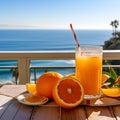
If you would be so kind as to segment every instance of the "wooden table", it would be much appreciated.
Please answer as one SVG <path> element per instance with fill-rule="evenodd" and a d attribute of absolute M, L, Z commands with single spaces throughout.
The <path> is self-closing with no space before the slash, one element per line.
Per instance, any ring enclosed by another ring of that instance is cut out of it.
<path fill-rule="evenodd" d="M 24 85 L 5 85 L 7 86 L 3 86 L 3 88 L 0 88 L 0 120 L 120 120 L 120 105 L 108 106 L 93 106 L 81 105 L 73 109 L 64 109 L 62 108 L 53 101 L 52 101 L 47 104 L 40 106 L 29 106 L 19 103 L 17 99 L 15 99 L 17 95 L 26 90 Z M 3 94 L 5 95 L 2 95 Z"/>

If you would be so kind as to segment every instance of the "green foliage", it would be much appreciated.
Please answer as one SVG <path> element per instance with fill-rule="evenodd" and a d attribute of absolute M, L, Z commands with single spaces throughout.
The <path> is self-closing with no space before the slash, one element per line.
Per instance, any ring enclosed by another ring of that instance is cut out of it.
<path fill-rule="evenodd" d="M 115 71 L 112 67 L 109 68 L 110 71 L 110 75 L 112 79 L 116 80 L 118 76 L 117 75 Z"/>
<path fill-rule="evenodd" d="M 120 88 L 120 83 L 117 83 L 112 86 L 115 87 Z"/>
<path fill-rule="evenodd" d="M 108 80 L 106 81 L 104 85 L 106 86 L 107 85 L 109 87 L 120 87 L 120 84 L 118 83 L 116 83 L 116 81 L 118 77 L 118 76 L 115 71 L 112 67 L 109 67 L 109 72 L 103 71 L 103 73 L 108 75 L 109 76 L 110 76 Z"/>

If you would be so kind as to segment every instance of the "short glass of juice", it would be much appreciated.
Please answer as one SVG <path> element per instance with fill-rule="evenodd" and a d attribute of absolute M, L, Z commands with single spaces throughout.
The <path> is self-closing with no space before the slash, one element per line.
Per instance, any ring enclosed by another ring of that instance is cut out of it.
<path fill-rule="evenodd" d="M 101 46 L 97 46 L 85 45 L 86 46 L 81 46 L 81 48 L 77 47 L 76 50 L 75 60 L 76 62 L 76 78 L 80 81 L 83 86 L 84 90 L 84 99 L 88 99 L 99 98 L 101 95 L 101 90 L 102 68 L 102 52 L 103 48 Z"/>

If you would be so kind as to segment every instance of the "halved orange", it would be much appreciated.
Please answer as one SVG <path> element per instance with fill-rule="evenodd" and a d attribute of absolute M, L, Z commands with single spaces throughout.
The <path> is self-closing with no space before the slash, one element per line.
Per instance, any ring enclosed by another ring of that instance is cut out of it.
<path fill-rule="evenodd" d="M 120 88 L 102 88 L 103 95 L 104 93 L 106 96 L 113 97 L 120 97 Z"/>
<path fill-rule="evenodd" d="M 27 91 L 33 95 L 37 95 L 36 86 L 36 84 L 30 83 L 26 83 L 26 87 Z"/>
<path fill-rule="evenodd" d="M 102 83 L 105 83 L 110 77 L 110 76 L 106 74 L 102 74 Z"/>
<path fill-rule="evenodd" d="M 63 78 L 59 81 L 58 81 L 53 90 L 53 97 L 56 103 L 62 107 L 65 108 L 69 108 L 67 109 L 72 108 L 73 108 L 79 105 L 83 100 L 84 96 L 84 92 L 83 88 L 81 84 L 77 79 L 68 77 L 65 77 Z"/>

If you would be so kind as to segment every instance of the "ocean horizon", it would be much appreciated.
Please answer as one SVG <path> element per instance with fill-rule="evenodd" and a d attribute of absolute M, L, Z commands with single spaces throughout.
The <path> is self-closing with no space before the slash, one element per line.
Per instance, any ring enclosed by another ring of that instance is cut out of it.
<path fill-rule="evenodd" d="M 73 37 L 71 30 L 40 30 L 26 29 L 18 30 L 20 29 L 4 30 L 0 29 L 0 51 L 45 51 L 64 50 L 75 50 L 76 44 Z M 100 46 L 104 45 L 104 42 L 108 40 L 112 37 L 112 30 L 75 30 L 77 37 L 81 45 L 89 44 L 90 45 L 100 45 Z M 67 60 L 51 61 L 52 60 L 45 61 L 37 60 L 35 61 L 31 61 L 31 66 L 43 65 L 48 66 L 52 66 L 54 65 L 58 66 L 62 65 L 72 66 L 74 65 L 74 61 L 72 60 Z M 13 80 L 11 73 L 11 71 L 7 69 L 0 69 L 0 81 L 5 81 L 9 80 L 9 81 Z M 17 65 L 17 61 L 13 60 L 0 60 L 0 66 L 12 66 Z M 70 70 L 65 73 L 66 74 L 72 72 L 72 70 Z M 60 70 L 61 74 L 62 73 L 64 72 Z M 39 73 L 38 71 L 38 75 L 39 77 Z"/>

